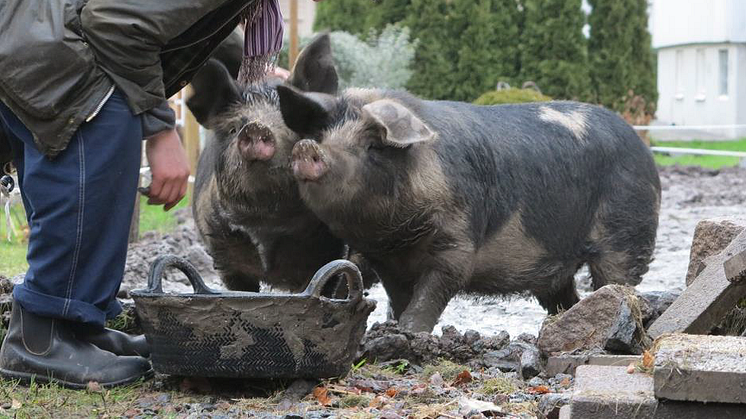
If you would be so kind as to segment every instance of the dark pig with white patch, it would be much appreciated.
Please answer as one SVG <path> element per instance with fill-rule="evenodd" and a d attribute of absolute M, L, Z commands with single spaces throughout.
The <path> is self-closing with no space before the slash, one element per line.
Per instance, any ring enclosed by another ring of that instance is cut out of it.
<path fill-rule="evenodd" d="M 568 101 L 514 105 L 482 106 L 446 101 L 423 101 L 405 93 L 370 90 L 349 90 L 340 97 L 304 93 L 282 85 L 278 90 L 285 123 L 305 139 L 294 145 L 292 165 L 304 203 L 338 236 L 363 254 L 379 274 L 390 299 L 391 312 L 403 327 L 411 331 L 431 331 L 450 299 L 460 292 L 478 295 L 503 295 L 530 291 L 550 314 L 571 307 L 579 300 L 573 277 L 582 265 L 588 264 L 595 290 L 607 284 L 638 284 L 652 259 L 660 204 L 660 181 L 650 151 L 621 117 L 600 107 Z"/>
<path fill-rule="evenodd" d="M 194 192 L 193 211 L 199 232 L 226 287 L 232 290 L 259 291 L 261 281 L 281 289 L 296 292 L 303 291 L 316 270 L 331 261 L 345 257 L 345 243 L 331 234 L 329 230 L 303 203 L 289 165 L 292 147 L 300 138 L 283 123 L 275 87 L 283 81 L 271 78 L 261 84 L 240 87 L 221 63 L 211 59 L 192 82 L 194 93 L 187 101 L 187 105 L 201 124 L 211 130 L 212 134 L 199 160 Z M 305 90 L 334 94 L 337 90 L 337 76 L 332 60 L 329 39 L 327 35 L 319 37 L 302 52 L 289 80 L 292 85 Z"/>

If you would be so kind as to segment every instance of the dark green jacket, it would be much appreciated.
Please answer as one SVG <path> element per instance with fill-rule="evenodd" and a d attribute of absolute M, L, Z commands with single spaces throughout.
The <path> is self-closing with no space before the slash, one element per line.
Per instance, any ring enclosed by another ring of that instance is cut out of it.
<path fill-rule="evenodd" d="M 135 114 L 142 114 L 144 136 L 172 127 L 174 115 L 168 108 L 167 99 L 187 84 L 216 47 L 237 27 L 242 10 L 254 0 L 0 0 L 0 98 L 30 130 L 39 149 L 51 159 L 64 149 L 73 134 L 82 123 L 93 118 L 116 86 L 125 94 Z M 0 133 L 0 166 L 9 159 L 7 142 Z"/>

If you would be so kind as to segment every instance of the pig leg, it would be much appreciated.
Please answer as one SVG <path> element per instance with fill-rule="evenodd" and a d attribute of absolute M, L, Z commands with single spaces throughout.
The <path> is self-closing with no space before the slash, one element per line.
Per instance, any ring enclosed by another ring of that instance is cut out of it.
<path fill-rule="evenodd" d="M 385 290 L 389 299 L 388 319 L 399 319 L 411 301 L 413 293 L 413 283 L 398 279 L 392 280 L 387 279 L 382 281 Z"/>
<path fill-rule="evenodd" d="M 532 292 L 542 307 L 547 310 L 548 314 L 553 315 L 558 314 L 559 311 L 566 310 L 570 308 L 580 300 L 576 290 L 574 280 L 574 276 L 571 275 L 563 281 L 559 289 L 550 290 L 550 292 L 545 293 L 534 291 Z"/>
<path fill-rule="evenodd" d="M 405 330 L 412 332 L 431 332 L 448 303 L 457 293 L 463 289 L 472 275 L 473 265 L 470 255 L 465 252 L 442 252 L 434 256 L 434 260 L 443 261 L 420 277 L 414 288 L 411 300 L 399 319 L 400 326 Z"/>

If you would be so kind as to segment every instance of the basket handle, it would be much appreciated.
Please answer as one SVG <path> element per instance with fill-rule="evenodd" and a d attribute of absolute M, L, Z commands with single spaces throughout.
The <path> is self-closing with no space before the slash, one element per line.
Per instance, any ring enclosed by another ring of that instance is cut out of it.
<path fill-rule="evenodd" d="M 148 292 L 155 293 L 163 293 L 162 284 L 163 275 L 166 269 L 172 267 L 176 268 L 186 275 L 187 278 L 192 285 L 195 294 L 215 294 L 216 292 L 205 285 L 202 278 L 196 269 L 191 263 L 184 259 L 173 255 L 165 255 L 157 258 L 152 264 L 148 279 Z"/>
<path fill-rule="evenodd" d="M 363 295 L 363 285 L 362 276 L 357 266 L 353 263 L 349 261 L 340 259 L 328 263 L 319 269 L 312 278 L 304 293 L 316 297 L 320 297 L 326 283 L 332 278 L 339 274 L 343 274 L 346 278 L 349 292 L 348 301 L 359 301 Z"/>

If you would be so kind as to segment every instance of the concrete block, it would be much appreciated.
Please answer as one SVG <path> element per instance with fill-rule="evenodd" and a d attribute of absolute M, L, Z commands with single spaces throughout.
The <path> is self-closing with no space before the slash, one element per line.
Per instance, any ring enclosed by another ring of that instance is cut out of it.
<path fill-rule="evenodd" d="M 567 405 L 560 408 L 559 417 L 559 419 L 571 419 L 572 415 L 571 410 L 571 405 Z"/>
<path fill-rule="evenodd" d="M 733 403 L 746 403 L 746 338 L 727 336 L 712 336 L 677 334 L 663 336 L 656 342 L 655 349 L 654 391 L 657 398 L 686 401 Z"/>
<path fill-rule="evenodd" d="M 742 298 L 746 297 L 746 283 L 733 283 L 727 280 L 723 266 L 725 260 L 742 251 L 746 250 L 746 231 L 742 231 L 722 252 L 709 258 L 708 264 L 691 285 L 685 289 L 679 297 L 650 327 L 648 332 L 651 337 L 656 338 L 665 333 L 675 333 L 706 334 L 723 319 L 723 318 Z"/>
<path fill-rule="evenodd" d="M 643 373 L 627 374 L 627 367 L 589 366 L 578 366 L 575 381 L 575 386 L 570 407 L 570 419 L 713 419 L 741 419 L 746 417 L 746 405 L 673 401 L 660 401 L 655 398 L 654 393 L 653 377 Z"/>
<path fill-rule="evenodd" d="M 711 256 L 716 255 L 726 248 L 736 236 L 746 229 L 746 218 L 726 217 L 717 217 L 700 221 L 696 226 L 692 242 L 689 265 L 686 278 L 686 285 L 689 286 L 704 268 L 705 259 Z"/>
<path fill-rule="evenodd" d="M 574 375 L 577 367 L 583 365 L 614 366 L 622 366 L 626 367 L 632 363 L 636 363 L 641 360 L 641 356 L 615 355 L 562 355 L 549 357 L 547 361 L 546 374 L 551 377 L 561 373 Z"/>
<path fill-rule="evenodd" d="M 658 404 L 653 393 L 653 378 L 643 373 L 627 374 L 627 367 L 615 367 L 582 365 L 576 369 L 575 384 L 571 404 L 572 418 L 594 419 L 629 418 L 635 417 L 642 418 L 653 418 Z"/>

